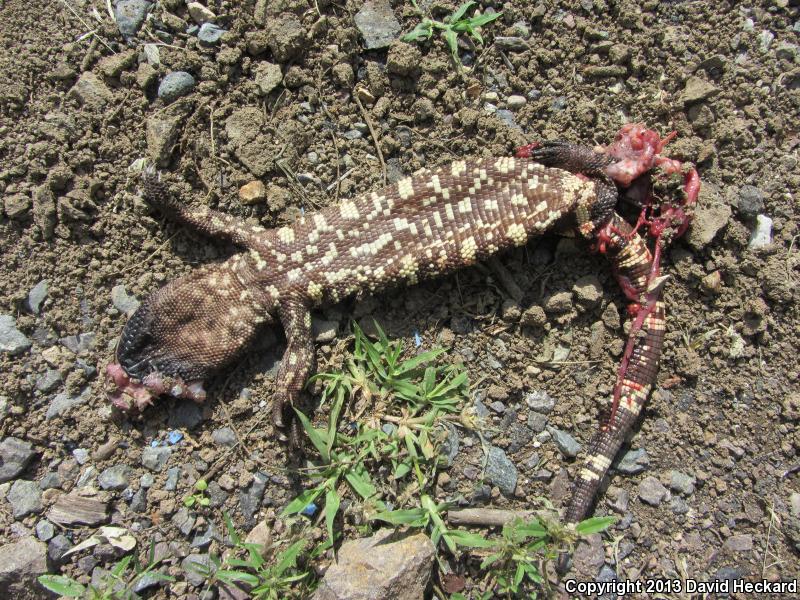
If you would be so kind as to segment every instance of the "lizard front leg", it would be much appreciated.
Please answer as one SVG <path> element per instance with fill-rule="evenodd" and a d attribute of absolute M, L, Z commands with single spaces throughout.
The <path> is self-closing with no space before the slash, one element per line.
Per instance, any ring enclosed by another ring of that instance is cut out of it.
<path fill-rule="evenodd" d="M 291 298 L 279 304 L 278 315 L 284 329 L 287 345 L 276 378 L 276 390 L 273 402 L 273 424 L 282 430 L 296 421 L 292 410 L 309 375 L 315 371 L 316 358 L 311 329 L 311 313 L 306 303 L 298 298 Z M 295 445 L 299 439 L 297 430 L 293 429 L 290 433 L 292 444 Z"/>

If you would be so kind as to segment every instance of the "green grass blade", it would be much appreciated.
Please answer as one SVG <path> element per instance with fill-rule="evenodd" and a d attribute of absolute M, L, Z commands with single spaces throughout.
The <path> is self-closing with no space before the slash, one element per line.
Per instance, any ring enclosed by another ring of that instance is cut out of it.
<path fill-rule="evenodd" d="M 464 3 L 457 8 L 452 14 L 449 19 L 450 23 L 454 24 L 460 21 L 471 7 L 475 5 L 474 1 L 471 0 Z"/>
<path fill-rule="evenodd" d="M 275 567 L 274 572 L 277 576 L 282 575 L 286 570 L 295 566 L 297 557 L 304 548 L 306 541 L 305 539 L 300 539 L 292 544 L 279 554 L 279 560 Z"/>
<path fill-rule="evenodd" d="M 421 527 L 425 525 L 427 521 L 426 517 L 427 515 L 426 511 L 420 508 L 412 509 L 401 509 L 390 511 L 380 512 L 371 517 L 374 520 L 380 520 L 395 525 L 411 525 Z"/>
<path fill-rule="evenodd" d="M 616 521 L 616 517 L 593 517 L 576 524 L 575 529 L 578 534 L 582 536 L 586 536 L 603 531 Z"/>
<path fill-rule="evenodd" d="M 315 488 L 303 491 L 285 507 L 281 513 L 281 517 L 299 513 L 301 511 L 310 503 L 314 501 L 323 491 L 323 486 L 319 486 Z"/>
<path fill-rule="evenodd" d="M 357 472 L 352 470 L 344 474 L 347 481 L 361 498 L 365 500 L 368 499 L 377 493 L 377 489 L 369 479 L 369 475 L 365 472 Z"/>
<path fill-rule="evenodd" d="M 335 488 L 331 487 L 326 491 L 325 504 L 325 518 L 329 538 L 332 544 L 334 540 L 333 531 L 333 527 L 336 515 L 339 509 L 341 500 Z"/>
<path fill-rule="evenodd" d="M 482 535 L 462 530 L 451 530 L 447 533 L 455 543 L 461 546 L 476 548 L 487 548 L 492 547 L 496 544 L 491 540 L 486 539 Z"/>
<path fill-rule="evenodd" d="M 295 412 L 308 436 L 312 443 L 326 463 L 330 462 L 330 455 L 328 449 L 327 440 L 323 436 L 320 430 L 315 429 L 306 416 L 296 408 L 294 408 Z"/>
<path fill-rule="evenodd" d="M 45 574 L 38 577 L 37 579 L 40 584 L 48 590 L 65 597 L 74 598 L 80 598 L 84 593 L 86 588 L 75 580 L 66 576 Z"/>
<path fill-rule="evenodd" d="M 228 570 L 220 570 L 216 572 L 216 576 L 221 580 L 227 583 L 240 582 L 246 583 L 247 585 L 254 586 L 259 584 L 260 582 L 259 578 L 255 575 L 238 571 Z"/>

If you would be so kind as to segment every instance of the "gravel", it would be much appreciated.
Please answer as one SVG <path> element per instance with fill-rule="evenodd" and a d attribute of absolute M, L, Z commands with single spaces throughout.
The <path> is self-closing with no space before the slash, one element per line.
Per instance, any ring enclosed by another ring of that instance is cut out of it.
<path fill-rule="evenodd" d="M 575 458 L 582 449 L 582 445 L 567 432 L 551 427 L 546 428 L 551 433 L 552 438 L 559 450 L 566 458 Z"/>
<path fill-rule="evenodd" d="M 662 485 L 658 479 L 652 476 L 646 476 L 640 483 L 638 489 L 638 496 L 643 502 L 652 506 L 658 506 L 670 497 L 669 491 Z"/>
<path fill-rule="evenodd" d="M 142 451 L 142 455 L 141 462 L 144 467 L 152 471 L 159 472 L 163 470 L 170 458 L 173 450 L 167 446 L 161 446 L 153 447 L 147 446 Z"/>
<path fill-rule="evenodd" d="M 126 38 L 134 36 L 140 29 L 153 3 L 147 0 L 118 0 L 114 5 L 114 15 L 117 26 L 121 34 Z"/>
<path fill-rule="evenodd" d="M 40 281 L 29 291 L 27 299 L 27 307 L 33 314 L 38 315 L 40 314 L 41 306 L 47 297 L 49 290 L 49 281 L 45 279 Z"/>

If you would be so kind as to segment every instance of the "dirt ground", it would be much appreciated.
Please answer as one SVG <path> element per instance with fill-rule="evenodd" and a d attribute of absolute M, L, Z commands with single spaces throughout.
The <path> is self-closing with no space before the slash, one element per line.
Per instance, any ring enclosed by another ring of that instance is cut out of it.
<path fill-rule="evenodd" d="M 268 417 L 275 370 L 285 343 L 281 331 L 266 332 L 251 353 L 214 381 L 204 409 L 165 399 L 136 421 L 112 412 L 103 375 L 132 304 L 175 277 L 235 251 L 168 222 L 142 200 L 129 166 L 142 157 L 156 161 L 186 202 L 200 202 L 269 227 L 413 172 L 465 156 L 507 156 L 524 143 L 547 138 L 606 144 L 624 122 L 643 122 L 663 133 L 678 131 L 669 156 L 698 165 L 703 184 L 696 226 L 665 256 L 667 332 L 657 389 L 632 440 L 627 473 L 614 473 L 596 511 L 619 516 L 604 551 L 599 539 L 577 551 L 575 571 L 582 577 L 790 580 L 800 574 L 800 366 L 798 362 L 798 211 L 800 120 L 800 9 L 796 0 L 772 0 L 753 3 L 601 0 L 478 2 L 480 9 L 502 11 L 502 18 L 484 27 L 482 48 L 462 37 L 457 70 L 442 38 L 367 50 L 355 17 L 361 1 L 206 1 L 224 35 L 202 43 L 182 0 L 157 1 L 138 33 L 124 40 L 103 1 L 0 1 L 0 193 L 0 314 L 13 318 L 0 328 L 14 350 L 0 352 L 0 437 L 29 441 L 36 455 L 21 473 L 0 486 L 0 539 L 10 542 L 33 533 L 48 544 L 52 567 L 83 581 L 118 560 L 106 545 L 61 559 L 65 549 L 89 536 L 94 527 L 41 525 L 62 493 L 75 489 L 109 504 L 111 521 L 129 528 L 145 549 L 152 539 L 173 550 L 172 573 L 186 554 L 220 551 L 221 509 L 229 510 L 241 532 L 264 520 L 268 526 L 299 489 Z M 496 276 L 498 267 L 481 266 L 411 288 L 341 303 L 321 311 L 319 368 L 341 363 L 351 320 L 377 319 L 391 336 L 447 348 L 449 360 L 467 365 L 475 396 L 498 433 L 492 440 L 518 468 L 516 490 L 506 495 L 483 479 L 478 438 L 463 432 L 460 449 L 436 497 L 468 503 L 525 509 L 543 495 L 563 507 L 582 458 L 566 458 L 553 441 L 554 431 L 569 434 L 585 446 L 603 416 L 624 340 L 625 302 L 604 259 L 578 241 L 549 235 L 499 259 L 524 294 L 514 301 Z M 201 475 L 212 483 L 213 510 L 199 513 L 182 509 L 182 500 Z M 188 71 L 196 81 L 188 94 L 168 103 L 158 83 L 173 71 Z M 546 418 L 532 418 L 526 400 L 536 391 L 556 400 Z M 402 34 L 420 21 L 410 2 L 392 2 Z M 197 590 L 185 581 L 147 591 L 154 597 L 187 597 Z M 22 499 L 10 492 L 19 480 L 37 482 L 39 503 Z M 266 197 L 244 202 L 238 188 L 257 179 L 266 185 Z M 454 11 L 455 2 L 419 2 L 438 19 Z M 752 232 L 771 218 L 771 243 L 751 244 Z M 143 460 L 143 450 L 164 446 L 163 465 Z"/>

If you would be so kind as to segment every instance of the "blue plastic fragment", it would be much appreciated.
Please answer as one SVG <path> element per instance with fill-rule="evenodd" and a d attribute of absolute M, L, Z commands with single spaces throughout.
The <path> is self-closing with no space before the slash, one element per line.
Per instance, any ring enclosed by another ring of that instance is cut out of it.
<path fill-rule="evenodd" d="M 313 502 L 312 502 L 305 506 L 301 511 L 301 514 L 308 517 L 312 517 L 317 513 L 318 509 L 317 505 Z"/>
<path fill-rule="evenodd" d="M 415 345 L 418 349 L 422 344 L 422 340 L 420 335 L 418 331 L 416 329 L 414 332 L 414 337 Z"/>
<path fill-rule="evenodd" d="M 180 442 L 183 438 L 183 433 L 177 430 L 173 430 L 168 433 L 167 438 L 167 443 L 170 445 L 174 445 Z"/>
<path fill-rule="evenodd" d="M 153 447 L 157 447 L 162 444 L 161 443 L 160 440 L 155 439 L 151 441 L 150 446 Z"/>

